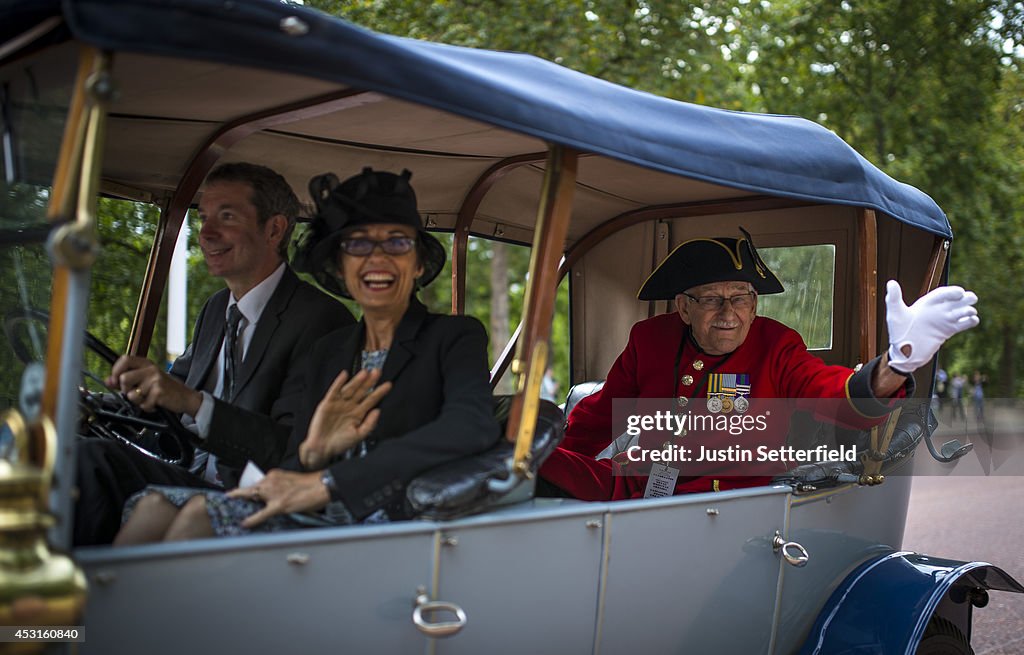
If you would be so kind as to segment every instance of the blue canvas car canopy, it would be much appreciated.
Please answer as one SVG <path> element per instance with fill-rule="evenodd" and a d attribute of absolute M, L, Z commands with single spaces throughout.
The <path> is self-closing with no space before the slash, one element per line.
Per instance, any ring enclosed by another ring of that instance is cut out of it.
<path fill-rule="evenodd" d="M 283 73 L 380 94 L 515 132 L 634 165 L 750 193 L 876 209 L 904 223 L 951 239 L 949 222 L 934 201 L 923 192 L 889 178 L 826 128 L 802 118 L 727 111 L 663 98 L 612 84 L 528 55 L 449 46 L 378 34 L 315 11 L 270 0 L 227 2 L 217 0 L 8 0 L 2 3 L 1 41 L 6 43 L 38 27 L 37 44 L 73 38 L 113 51 L 164 57 L 188 58 L 200 62 Z M 176 115 L 182 108 L 164 106 L 149 118 L 203 120 L 214 117 Z M 206 94 L 193 102 L 218 102 Z M 197 74 L 193 82 L 200 87 L 205 80 Z M 114 107 L 115 116 L 132 114 Z M 45 21 L 60 17 L 59 26 Z M 156 64 L 150 74 L 162 74 Z"/>

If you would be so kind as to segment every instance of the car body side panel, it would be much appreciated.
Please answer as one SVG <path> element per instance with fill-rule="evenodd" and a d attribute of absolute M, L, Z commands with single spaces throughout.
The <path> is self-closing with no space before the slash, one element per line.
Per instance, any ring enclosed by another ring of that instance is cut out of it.
<path fill-rule="evenodd" d="M 652 652 L 767 653 L 770 646 L 781 559 L 772 549 L 772 536 L 784 527 L 787 496 L 784 489 L 759 489 L 615 504 L 605 529 L 610 531 L 598 653 L 629 653 L 639 645 Z"/>
<path fill-rule="evenodd" d="M 807 565 L 801 568 L 785 567 L 783 574 L 778 636 L 776 653 L 791 653 L 797 650 L 810 629 L 815 617 L 829 596 L 854 568 L 863 562 L 898 549 L 901 545 L 911 482 L 909 476 L 889 476 L 883 485 L 872 487 L 849 486 L 804 497 L 794 497 L 790 509 L 789 538 L 805 547 L 810 555 Z"/>
<path fill-rule="evenodd" d="M 88 626 L 87 641 L 80 646 L 82 655 L 132 653 L 179 655 L 183 653 L 338 653 L 426 653 L 429 640 L 418 632 L 411 619 L 418 584 L 431 589 L 435 532 L 431 524 L 413 524 L 409 530 L 396 526 L 334 530 L 307 530 L 271 537 L 265 535 L 134 548 L 128 557 L 118 549 L 83 549 L 78 552 L 91 589 L 83 624 Z"/>
<path fill-rule="evenodd" d="M 588 655 L 592 652 L 603 541 L 603 505 L 595 505 L 593 514 L 522 520 L 494 520 L 446 525 L 439 557 L 438 600 L 455 603 L 467 613 L 467 624 L 459 633 L 436 642 L 436 654 L 475 654 L 492 652 L 552 653 Z"/>

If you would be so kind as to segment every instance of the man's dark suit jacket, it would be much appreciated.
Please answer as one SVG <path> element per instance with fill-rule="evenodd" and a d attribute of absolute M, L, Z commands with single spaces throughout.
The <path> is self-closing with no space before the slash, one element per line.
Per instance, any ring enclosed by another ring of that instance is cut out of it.
<path fill-rule="evenodd" d="M 381 382 L 392 381 L 394 386 L 378 406 L 381 410 L 380 421 L 365 442 L 369 451 L 364 458 L 337 459 L 329 466 L 337 486 L 335 500 L 341 500 L 357 521 L 385 506 L 391 518 L 402 518 L 405 486 L 418 474 L 444 463 L 486 450 L 497 442 L 499 434 L 488 376 L 487 335 L 480 321 L 468 316 L 446 316 L 429 313 L 415 298 L 398 326 L 383 367 Z M 358 371 L 365 338 L 365 326 L 362 322 L 327 335 L 314 346 L 307 370 L 306 396 L 295 423 L 284 468 L 301 469 L 297 458 L 298 446 L 304 438 L 317 405 L 341 370 Z"/>
<path fill-rule="evenodd" d="M 251 459 L 264 470 L 277 466 L 284 455 L 297 408 L 303 403 L 303 362 L 312 343 L 332 330 L 355 323 L 352 315 L 345 306 L 301 280 L 288 267 L 261 314 L 237 375 L 235 396 L 226 400 L 216 399 L 205 448 L 218 456 L 218 470 L 226 487 L 234 487 L 246 462 Z M 79 496 L 75 511 L 74 544 L 79 545 L 109 543 L 119 527 L 123 502 L 149 484 L 206 487 L 210 485 L 185 469 L 148 457 L 125 445 L 101 439 L 83 439 L 78 442 L 77 473 Z M 203 389 L 216 361 L 224 336 L 229 291 L 225 289 L 211 296 L 200 312 L 189 348 L 172 366 L 170 373 L 195 389 Z"/>

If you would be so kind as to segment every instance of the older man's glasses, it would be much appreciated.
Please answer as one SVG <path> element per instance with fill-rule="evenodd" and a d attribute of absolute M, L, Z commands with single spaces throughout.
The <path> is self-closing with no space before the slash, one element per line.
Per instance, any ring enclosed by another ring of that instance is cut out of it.
<path fill-rule="evenodd" d="M 416 241 L 413 237 L 392 237 L 384 240 L 375 240 L 367 238 L 356 238 L 344 239 L 340 241 L 340 248 L 346 254 L 351 256 L 364 257 L 368 256 L 379 246 L 384 253 L 390 255 L 400 255 L 408 253 L 414 248 Z"/>
<path fill-rule="evenodd" d="M 756 295 L 753 291 L 728 297 L 712 295 L 697 297 L 684 292 L 683 295 L 699 305 L 703 310 L 712 311 L 719 311 L 727 301 L 734 310 L 744 310 L 749 309 L 753 306 Z"/>

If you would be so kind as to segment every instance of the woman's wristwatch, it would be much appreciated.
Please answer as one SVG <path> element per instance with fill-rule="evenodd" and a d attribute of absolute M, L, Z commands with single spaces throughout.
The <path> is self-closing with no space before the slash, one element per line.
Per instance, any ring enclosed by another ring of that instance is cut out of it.
<path fill-rule="evenodd" d="M 336 498 L 337 486 L 334 477 L 329 469 L 325 469 L 322 473 L 320 479 L 321 483 L 325 486 L 332 500 Z"/>
<path fill-rule="evenodd" d="M 330 499 L 324 509 L 324 513 L 329 519 L 338 524 L 343 525 L 349 525 L 356 522 L 343 500 L 340 499 L 337 494 L 338 491 L 335 479 L 330 470 L 326 469 L 321 473 L 320 480 L 328 491 Z"/>

